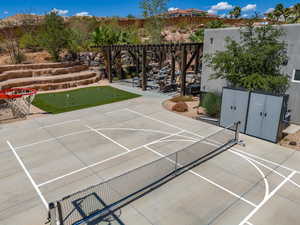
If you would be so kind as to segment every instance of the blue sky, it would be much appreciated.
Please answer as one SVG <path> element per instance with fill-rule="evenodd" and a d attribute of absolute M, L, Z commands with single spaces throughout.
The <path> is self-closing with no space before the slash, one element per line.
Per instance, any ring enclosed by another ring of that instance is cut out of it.
<path fill-rule="evenodd" d="M 141 16 L 141 11 L 138 6 L 139 0 L 9 0 L 7 1 L 1 0 L 0 9 L 0 18 L 1 18 L 19 13 L 27 13 L 44 14 L 54 8 L 58 9 L 61 14 L 67 16 L 71 16 L 79 13 L 100 16 L 124 16 L 131 14 L 137 16 Z M 244 16 L 250 16 L 256 11 L 260 13 L 264 13 L 269 9 L 274 7 L 278 3 L 282 3 L 287 7 L 295 4 L 300 1 L 300 0 L 283 0 L 281 1 L 273 0 L 221 0 L 217 1 L 213 0 L 207 0 L 203 1 L 199 0 L 170 0 L 169 7 L 179 8 L 183 9 L 190 8 L 196 8 L 212 12 L 221 15 L 226 14 L 230 8 L 237 5 L 243 7 L 245 7 L 243 13 Z"/>

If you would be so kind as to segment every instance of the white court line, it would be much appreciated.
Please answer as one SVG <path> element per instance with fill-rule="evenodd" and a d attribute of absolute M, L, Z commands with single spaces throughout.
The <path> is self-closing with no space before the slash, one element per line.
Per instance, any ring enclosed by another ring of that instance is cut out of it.
<path fill-rule="evenodd" d="M 246 221 L 245 224 L 250 225 L 254 225 L 248 221 Z"/>
<path fill-rule="evenodd" d="M 66 177 L 80 172 L 85 170 L 96 166 L 106 162 L 120 157 L 128 154 L 130 152 L 125 152 L 120 154 L 119 154 L 112 157 L 111 157 L 99 162 L 97 162 L 88 166 L 82 168 L 71 172 L 61 176 L 55 178 L 42 183 L 37 185 L 39 187 L 46 185 L 53 182 L 57 181 Z"/>
<path fill-rule="evenodd" d="M 242 200 L 250 205 L 254 207 L 257 207 L 257 205 L 246 199 L 241 196 L 238 195 L 231 191 L 220 185 L 197 173 L 192 170 L 189 170 L 190 173 L 197 176 L 198 177 L 213 185 L 230 194 L 237 198 Z M 147 146 L 144 147 L 148 149 L 148 150 L 160 156 L 160 157 L 164 157 L 166 156 L 158 152 Z M 168 159 L 170 161 L 175 164 L 175 161 Z"/>
<path fill-rule="evenodd" d="M 247 161 L 254 167 L 255 167 L 262 177 L 264 181 L 265 187 L 265 194 L 264 199 L 266 199 L 269 194 L 269 184 L 267 178 L 266 180 L 266 176 L 260 168 L 253 162 L 247 157 L 239 153 L 233 152 L 232 153 L 237 155 L 243 158 Z"/>
<path fill-rule="evenodd" d="M 277 166 L 285 169 L 291 171 L 289 172 L 293 172 L 300 173 L 300 171 L 287 167 L 275 162 L 268 160 L 253 154 L 242 151 L 236 148 L 231 148 L 234 150 L 243 154 L 245 154 L 254 158 L 264 161 Z"/>
<path fill-rule="evenodd" d="M 53 124 L 40 127 L 37 129 L 41 129 L 53 127 L 67 124 L 69 123 L 78 122 L 81 120 L 79 119 L 75 119 L 77 120 L 71 120 L 63 122 Z"/>
<path fill-rule="evenodd" d="M 7 140 L 7 143 L 10 148 L 12 151 L 17 160 L 27 176 L 33 186 L 43 203 L 47 210 L 49 209 L 48 204 L 38 187 L 28 171 L 25 166 L 18 154 L 16 152 L 14 148 L 11 143 Z"/>
<path fill-rule="evenodd" d="M 101 132 L 87 125 L 86 126 L 86 127 L 100 135 L 112 142 L 120 147 L 124 149 L 128 152 L 130 152 L 130 150 L 126 147 L 116 141 L 111 138 L 107 136 Z"/>
<path fill-rule="evenodd" d="M 185 130 L 172 124 L 166 122 L 146 115 L 130 109 L 126 108 L 125 108 L 126 110 L 141 116 L 142 117 L 144 117 L 160 123 L 168 126 L 182 131 L 182 130 L 186 131 Z"/>
<path fill-rule="evenodd" d="M 134 151 L 143 147 L 147 147 L 147 146 L 155 144 L 160 142 L 168 138 L 175 136 L 180 136 L 180 134 L 185 132 L 186 131 L 182 131 L 172 134 L 169 135 L 165 137 L 163 137 L 159 139 L 143 145 L 133 149 L 130 151 Z"/>
<path fill-rule="evenodd" d="M 20 149 L 33 146 L 36 145 L 45 143 L 53 141 L 55 141 L 58 139 L 59 139 L 70 136 L 85 133 L 92 132 L 89 128 L 88 130 L 84 130 L 70 133 L 65 135 L 54 137 L 56 138 L 51 138 L 36 142 L 20 146 L 15 147 L 15 149 Z M 96 128 L 94 129 L 99 131 L 106 130 L 124 130 L 137 131 L 152 132 L 157 133 L 164 134 L 168 135 L 173 133 L 161 131 L 158 130 L 148 129 L 126 128 Z M 198 140 L 191 137 L 189 137 L 182 135 L 177 135 L 179 136 L 189 138 L 194 140 Z"/>
<path fill-rule="evenodd" d="M 276 171 L 275 169 L 265 165 L 265 164 L 262 163 L 254 159 L 249 157 L 249 156 L 244 155 L 241 153 L 236 152 L 233 150 L 229 150 L 229 152 L 232 152 L 234 154 L 242 155 L 246 158 L 247 158 L 252 161 L 267 169 L 281 177 L 285 179 L 286 177 L 286 176 Z M 300 185 L 292 180 L 290 180 L 288 181 L 297 187 L 300 188 Z"/>
<path fill-rule="evenodd" d="M 239 223 L 239 225 L 243 225 L 252 218 L 253 215 L 255 215 L 255 213 L 269 201 L 281 188 L 283 186 L 298 172 L 294 171 L 281 183 L 269 194 L 267 198 L 262 201 L 255 209 L 251 211 L 249 215 L 244 218 L 244 220 L 241 220 L 243 221 Z"/>
<path fill-rule="evenodd" d="M 93 132 L 89 129 L 87 130 L 85 130 L 74 132 L 64 135 L 52 138 L 47 139 L 40 141 L 28 144 L 21 146 L 15 147 L 16 150 L 19 149 L 30 147 L 34 146 L 35 145 L 41 144 L 53 141 L 57 141 L 55 140 L 60 139 L 66 137 L 75 135 L 84 133 Z"/>
<path fill-rule="evenodd" d="M 237 152 L 234 150 L 228 150 L 228 152 L 230 152 L 234 154 L 238 155 L 243 158 L 247 159 L 253 162 L 258 164 L 263 167 L 278 175 L 283 178 L 286 178 L 286 176 L 278 172 L 272 168 L 267 166 L 264 164 L 252 158 L 241 153 Z M 200 139 L 198 140 L 176 139 L 173 139 L 169 140 L 163 140 L 159 142 L 195 142 L 200 141 Z M 289 180 L 289 182 L 293 184 L 295 186 L 299 188 L 300 188 L 300 185 L 294 181 L 293 180 Z M 212 144 L 212 143 L 207 142 L 207 143 Z M 260 169 L 256 167 L 256 166 L 254 167 L 258 169 Z M 251 162 L 248 163 L 252 164 Z M 260 174 L 262 172 L 261 170 Z M 266 180 L 265 183 L 266 185 Z M 233 147 L 232 149 L 234 149 Z"/>
<path fill-rule="evenodd" d="M 144 148 L 144 145 L 143 145 L 136 148 L 134 150 L 130 150 L 128 153 L 127 151 L 125 152 L 114 156 L 101 161 L 79 169 L 66 174 L 52 179 L 37 185 L 39 187 L 43 186 L 48 184 L 59 180 L 69 176 L 80 172 L 85 170 L 96 166 L 120 157 L 128 154 L 140 150 L 138 149 Z M 168 136 L 161 138 L 162 139 L 177 135 L 182 132 L 178 132 L 178 133 L 168 135 Z M 152 144 L 158 142 L 159 142 L 160 139 L 157 140 L 152 142 Z"/>

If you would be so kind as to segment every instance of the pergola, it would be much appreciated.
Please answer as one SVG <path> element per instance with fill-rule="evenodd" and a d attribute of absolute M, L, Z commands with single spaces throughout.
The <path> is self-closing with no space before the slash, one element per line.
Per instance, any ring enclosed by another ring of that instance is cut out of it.
<path fill-rule="evenodd" d="M 145 91 L 147 87 L 147 57 L 149 53 L 153 53 L 158 55 L 159 64 L 161 68 L 164 61 L 164 56 L 171 56 L 171 80 L 174 81 L 175 80 L 176 56 L 180 55 L 181 81 L 181 94 L 184 95 L 186 94 L 186 76 L 188 68 L 194 63 L 194 71 L 197 75 L 199 72 L 199 67 L 203 54 L 203 43 L 176 43 L 172 44 L 152 44 L 130 45 L 115 45 L 95 46 L 95 48 L 98 48 L 105 52 L 107 56 L 108 70 L 108 78 L 111 83 L 113 79 L 112 71 L 112 67 L 115 63 L 115 59 L 119 57 L 123 51 L 127 51 L 134 60 L 138 73 L 141 65 L 142 71 L 141 77 L 142 83 L 142 90 Z"/>

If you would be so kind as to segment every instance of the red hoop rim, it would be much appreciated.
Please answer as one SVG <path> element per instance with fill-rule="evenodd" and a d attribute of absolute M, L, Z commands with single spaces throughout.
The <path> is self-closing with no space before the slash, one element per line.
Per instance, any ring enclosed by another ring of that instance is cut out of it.
<path fill-rule="evenodd" d="M 24 96 L 31 96 L 36 94 L 37 92 L 37 90 L 30 88 L 12 88 L 8 89 L 0 90 L 0 99 L 13 99 L 20 98 Z M 22 91 L 26 93 L 18 94 L 18 92 L 22 92 Z M 11 94 L 15 92 L 16 94 Z"/>

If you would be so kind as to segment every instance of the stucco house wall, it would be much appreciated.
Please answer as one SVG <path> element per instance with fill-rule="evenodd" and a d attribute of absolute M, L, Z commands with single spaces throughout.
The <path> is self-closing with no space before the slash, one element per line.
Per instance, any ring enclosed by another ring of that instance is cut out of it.
<path fill-rule="evenodd" d="M 300 70 L 300 24 L 292 24 L 290 25 L 284 25 L 280 26 L 283 30 L 285 34 L 281 39 L 285 41 L 287 45 L 287 51 L 289 59 L 287 65 L 283 68 L 283 72 L 290 77 L 290 86 L 287 92 L 290 96 L 289 103 L 289 109 L 293 110 L 291 111 L 292 118 L 292 122 L 300 124 L 300 83 L 294 82 L 292 80 L 294 73 L 295 69 Z M 226 45 L 225 38 L 229 37 L 237 41 L 241 40 L 240 39 L 240 28 L 225 28 L 221 29 L 209 29 L 205 30 L 204 43 L 204 55 L 208 54 L 212 54 L 218 51 L 224 51 Z M 221 93 L 223 87 L 227 86 L 227 82 L 221 79 L 215 80 L 210 79 L 211 75 L 213 72 L 204 61 L 203 63 L 202 82 L 201 86 L 201 90 L 205 92 L 216 92 Z"/>

